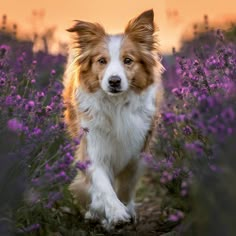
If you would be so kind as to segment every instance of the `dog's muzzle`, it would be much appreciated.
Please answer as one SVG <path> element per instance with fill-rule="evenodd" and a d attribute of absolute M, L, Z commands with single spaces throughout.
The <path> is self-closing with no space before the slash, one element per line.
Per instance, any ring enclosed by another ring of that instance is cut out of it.
<path fill-rule="evenodd" d="M 115 75 L 116 76 L 111 76 L 108 80 L 109 88 L 109 92 L 113 93 L 117 93 L 121 92 L 121 79 L 120 77 Z"/>

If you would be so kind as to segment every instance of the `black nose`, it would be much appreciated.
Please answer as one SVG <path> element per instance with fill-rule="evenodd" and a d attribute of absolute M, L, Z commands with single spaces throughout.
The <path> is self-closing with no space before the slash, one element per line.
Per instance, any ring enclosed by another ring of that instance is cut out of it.
<path fill-rule="evenodd" d="M 120 88 L 121 82 L 121 78 L 118 76 L 111 76 L 108 81 L 109 84 L 111 88 Z"/>

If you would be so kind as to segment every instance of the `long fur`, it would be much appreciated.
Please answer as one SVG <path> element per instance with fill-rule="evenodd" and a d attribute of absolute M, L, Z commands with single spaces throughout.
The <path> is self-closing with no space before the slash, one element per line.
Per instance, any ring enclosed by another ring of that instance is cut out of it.
<path fill-rule="evenodd" d="M 82 21 L 76 21 L 75 25 L 67 31 L 75 33 L 74 42 L 70 51 L 67 68 L 64 78 L 64 87 L 63 96 L 66 107 L 65 114 L 65 120 L 71 137 L 78 137 L 80 128 L 85 128 L 90 131 L 84 135 L 76 152 L 76 158 L 81 161 L 90 160 L 91 164 L 87 170 L 79 173 L 69 187 L 77 201 L 89 208 L 85 216 L 89 218 L 95 218 L 101 221 L 105 227 L 109 227 L 119 222 L 126 222 L 135 217 L 134 199 L 135 195 L 135 187 L 143 168 L 140 152 L 149 150 L 151 138 L 155 129 L 155 119 L 158 115 L 163 94 L 161 79 L 162 66 L 160 62 L 156 29 L 153 19 L 153 11 L 149 10 L 129 22 L 123 34 L 115 35 L 108 35 L 101 25 Z M 114 94 L 110 91 L 109 80 L 113 75 L 121 77 L 120 93 Z M 131 63 L 124 63 L 127 57 L 131 59 Z"/>

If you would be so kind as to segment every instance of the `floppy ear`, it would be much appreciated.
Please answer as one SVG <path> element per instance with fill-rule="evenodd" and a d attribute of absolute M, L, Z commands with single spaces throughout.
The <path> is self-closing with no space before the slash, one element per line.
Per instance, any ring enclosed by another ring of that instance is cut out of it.
<path fill-rule="evenodd" d="M 130 21 L 129 22 L 125 30 L 125 34 L 132 40 L 142 45 L 147 49 L 150 50 L 154 49 L 155 39 L 153 35 L 155 31 L 154 17 L 154 13 L 152 9 L 142 13 L 142 14 L 135 18 Z"/>
<path fill-rule="evenodd" d="M 100 25 L 96 23 L 92 23 L 83 21 L 76 21 L 76 24 L 67 30 L 69 32 L 74 32 L 76 33 L 78 37 L 77 36 L 76 40 L 78 44 L 78 47 L 82 49 L 82 50 L 89 46 L 89 47 L 99 42 L 106 34 L 104 28 Z"/>

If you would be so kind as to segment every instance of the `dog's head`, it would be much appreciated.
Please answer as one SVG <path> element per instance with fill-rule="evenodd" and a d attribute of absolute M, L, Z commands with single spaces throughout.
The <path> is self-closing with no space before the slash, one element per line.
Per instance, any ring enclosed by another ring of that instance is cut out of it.
<path fill-rule="evenodd" d="M 136 18 L 131 20 L 128 24 L 123 34 L 111 35 L 107 34 L 101 25 L 82 21 L 76 21 L 76 24 L 67 31 L 76 33 L 74 48 L 75 52 L 75 64 L 79 69 L 79 83 L 89 92 L 95 92 L 100 89 L 101 89 L 110 95 L 117 95 L 130 89 L 138 93 L 146 89 L 151 84 L 154 82 L 154 68 L 160 65 L 157 50 L 158 52 L 158 47 L 156 35 L 156 28 L 154 22 L 154 14 L 152 9 L 144 12 Z"/>

